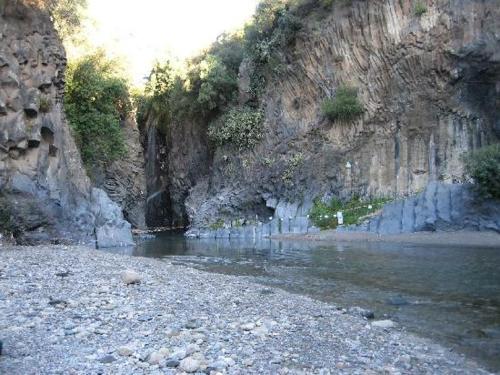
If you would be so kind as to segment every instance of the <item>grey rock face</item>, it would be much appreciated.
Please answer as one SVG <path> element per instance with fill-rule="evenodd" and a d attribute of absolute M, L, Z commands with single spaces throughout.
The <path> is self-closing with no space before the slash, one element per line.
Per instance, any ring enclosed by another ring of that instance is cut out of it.
<path fill-rule="evenodd" d="M 125 143 L 126 153 L 123 158 L 115 161 L 104 170 L 94 171 L 94 177 L 92 182 L 98 187 L 104 190 L 115 203 L 122 207 L 123 213 L 125 217 L 135 228 L 146 229 L 145 213 L 146 195 L 146 184 L 143 152 L 138 128 L 134 119 L 130 118 L 123 122 L 121 129 L 124 137 Z"/>
<path fill-rule="evenodd" d="M 146 212 L 146 224 L 151 227 L 159 227 L 170 226 L 174 221 L 169 186 L 170 186 L 169 177 L 169 169 L 168 148 L 166 143 L 166 139 L 156 128 L 154 121 L 150 120 L 142 130 L 143 143 L 146 145 L 145 156 L 145 168 L 147 187 Z"/>
<path fill-rule="evenodd" d="M 95 228 L 97 244 L 97 248 L 103 248 L 129 246 L 135 245 L 132 236 L 130 223 L 124 220 L 121 208 L 116 203 L 112 201 L 104 191 L 94 188 L 91 194 L 92 209 L 95 219 Z"/>
<path fill-rule="evenodd" d="M 488 230 L 500 232 L 500 201 L 479 199 L 469 185 L 449 184 L 432 182 L 422 193 L 410 198 L 396 201 L 385 206 L 381 214 L 363 226 L 343 228 L 344 231 L 368 231 L 380 234 L 391 234 L 410 233 L 424 231 L 475 230 L 483 231 Z"/>
<path fill-rule="evenodd" d="M 185 205 L 186 199 L 190 194 L 190 190 L 198 183 L 203 184 L 203 177 L 208 174 L 210 161 L 207 134 L 207 126 L 201 121 L 189 121 L 169 124 L 166 135 L 158 131 L 156 119 L 152 118 L 144 126 L 143 133 L 145 147 L 147 186 L 148 195 L 146 213 L 148 226 L 185 226 L 189 224 L 189 208 Z"/>
<path fill-rule="evenodd" d="M 284 207 L 278 207 L 277 197 L 285 205 L 311 201 L 317 196 L 409 196 L 421 191 L 432 181 L 464 182 L 464 174 L 460 154 L 499 140 L 499 92 L 500 62 L 498 58 L 500 6 L 494 1 L 436 1 L 422 17 L 415 17 L 413 0 L 354 2 L 352 6 L 338 2 L 321 22 L 320 29 L 316 18 L 304 19 L 304 26 L 294 45 L 287 49 L 282 73 L 270 77 L 261 103 L 265 111 L 264 138 L 254 150 L 242 152 L 226 147 L 211 152 L 206 141 L 206 123 L 170 124 L 171 133 L 167 134 L 168 152 L 158 160 L 169 167 L 164 191 L 176 205 L 183 205 L 190 224 L 195 227 L 207 227 L 219 218 L 229 221 L 238 218 L 254 219 L 255 215 L 272 216 Z M 353 122 L 329 122 L 321 115 L 321 104 L 326 97 L 331 96 L 340 85 L 357 86 L 365 114 Z M 240 100 L 244 102 L 252 67 L 246 61 L 240 69 Z M 403 226 L 424 227 L 426 223 L 414 223 L 412 217 L 406 217 Z"/>
<path fill-rule="evenodd" d="M 297 216 L 287 218 L 277 217 L 267 222 L 250 223 L 240 226 L 231 226 L 232 224 L 224 224 L 225 226 L 219 229 L 202 229 L 192 228 L 185 233 L 186 236 L 192 238 L 207 238 L 230 239 L 249 239 L 258 240 L 275 236 L 289 234 L 307 234 L 319 232 L 319 228 L 314 226 L 308 217 Z"/>
<path fill-rule="evenodd" d="M 22 2 L 7 0 L 0 9 L 0 215 L 0 232 L 12 233 L 17 243 L 32 244 L 43 242 L 76 242 L 94 244 L 97 232 L 100 245 L 131 243 L 130 225 L 123 220 L 120 208 L 103 193 L 92 191 L 90 182 L 81 163 L 81 159 L 64 116 L 62 105 L 64 86 L 64 74 L 66 63 L 65 52 L 48 16 L 35 9 L 24 6 Z"/>

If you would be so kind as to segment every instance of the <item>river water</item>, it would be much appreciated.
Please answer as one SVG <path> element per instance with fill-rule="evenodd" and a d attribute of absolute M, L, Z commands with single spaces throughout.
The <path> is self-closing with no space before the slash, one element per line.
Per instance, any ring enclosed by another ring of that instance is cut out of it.
<path fill-rule="evenodd" d="M 482 248 L 418 245 L 387 243 L 315 243 L 303 241 L 285 241 L 263 240 L 256 243 L 252 241 L 206 240 L 185 239 L 181 234 L 159 234 L 156 238 L 142 242 L 131 251 L 132 255 L 160 258 L 168 257 L 180 263 L 206 271 L 250 277 L 258 283 L 281 288 L 294 293 L 302 294 L 343 307 L 357 306 L 374 311 L 376 319 L 390 318 L 412 332 L 432 339 L 450 348 L 473 358 L 491 370 L 500 372 L 500 248 Z"/>

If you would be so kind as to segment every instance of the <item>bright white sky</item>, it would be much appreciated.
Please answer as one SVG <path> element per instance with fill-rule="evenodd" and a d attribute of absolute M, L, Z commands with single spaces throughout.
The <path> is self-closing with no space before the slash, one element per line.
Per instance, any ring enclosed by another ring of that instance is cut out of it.
<path fill-rule="evenodd" d="M 85 29 L 85 33 L 93 46 L 102 46 L 114 57 L 124 57 L 134 83 L 139 84 L 144 76 L 147 76 L 155 60 L 165 58 L 169 56 L 182 60 L 195 54 L 209 45 L 223 32 L 238 29 L 248 20 L 254 12 L 258 0 L 88 0 L 88 13 L 90 20 Z"/>

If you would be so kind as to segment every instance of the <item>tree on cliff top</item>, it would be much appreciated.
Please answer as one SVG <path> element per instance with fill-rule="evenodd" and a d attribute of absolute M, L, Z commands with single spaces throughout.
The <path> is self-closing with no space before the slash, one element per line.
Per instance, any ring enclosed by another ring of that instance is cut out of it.
<path fill-rule="evenodd" d="M 125 146 L 120 124 L 131 111 L 131 107 L 127 80 L 123 78 L 115 62 L 106 58 L 103 51 L 99 51 L 93 54 L 83 57 L 69 64 L 66 77 L 65 111 L 73 131 L 85 165 L 91 176 L 96 168 L 100 168 L 121 157 L 125 151 Z"/>
<path fill-rule="evenodd" d="M 49 13 L 60 36 L 64 39 L 72 35 L 79 30 L 83 16 L 83 12 L 87 5 L 87 0 L 22 0 L 27 5 L 36 7 L 43 9 Z"/>

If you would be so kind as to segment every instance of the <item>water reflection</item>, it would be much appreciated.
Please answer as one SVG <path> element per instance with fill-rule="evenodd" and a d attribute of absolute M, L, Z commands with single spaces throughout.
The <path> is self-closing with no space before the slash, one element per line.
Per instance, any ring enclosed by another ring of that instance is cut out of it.
<path fill-rule="evenodd" d="M 481 248 L 438 246 L 423 246 L 388 243 L 342 243 L 328 244 L 300 241 L 283 241 L 262 240 L 258 242 L 240 240 L 186 239 L 180 235 L 165 234 L 140 243 L 137 247 L 120 251 L 131 255 L 161 258 L 172 257 L 177 261 L 207 271 L 249 276 L 260 283 L 277 287 L 343 306 L 359 306 L 373 310 L 378 318 L 387 317 L 399 322 L 406 328 L 423 336 L 430 337 L 480 360 L 494 370 L 500 370 L 500 271 L 500 248 Z"/>

